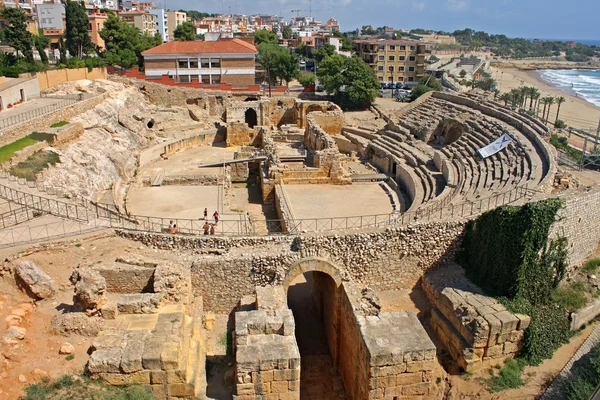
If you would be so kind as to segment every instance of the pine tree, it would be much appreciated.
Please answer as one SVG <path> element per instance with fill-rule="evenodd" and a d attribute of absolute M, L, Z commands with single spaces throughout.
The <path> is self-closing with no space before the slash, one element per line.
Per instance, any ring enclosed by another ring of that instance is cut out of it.
<path fill-rule="evenodd" d="M 27 18 L 25 14 L 21 9 L 15 8 L 6 8 L 0 11 L 2 16 L 7 22 L 7 26 L 4 30 L 3 34 L 4 38 L 9 45 L 14 48 L 18 56 L 19 51 L 23 54 L 27 61 L 32 63 L 34 62 L 32 48 L 33 44 L 32 35 L 27 29 Z"/>
<path fill-rule="evenodd" d="M 68 49 L 71 56 L 81 57 L 85 54 L 92 52 L 94 47 L 88 32 L 89 22 L 87 12 L 84 3 L 68 0 L 64 0 L 66 25 L 65 33 L 67 50 Z"/>

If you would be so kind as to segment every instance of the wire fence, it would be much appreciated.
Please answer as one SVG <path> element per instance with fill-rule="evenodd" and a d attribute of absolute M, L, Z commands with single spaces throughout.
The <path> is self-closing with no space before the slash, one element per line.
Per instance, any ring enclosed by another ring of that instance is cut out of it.
<path fill-rule="evenodd" d="M 36 226 L 24 225 L 14 227 L 0 230 L 0 248 L 12 247 L 24 244 L 29 244 L 54 240 L 66 237 L 78 235 L 106 228 L 105 226 L 96 224 L 95 220 L 89 223 L 69 220 L 65 220 Z"/>

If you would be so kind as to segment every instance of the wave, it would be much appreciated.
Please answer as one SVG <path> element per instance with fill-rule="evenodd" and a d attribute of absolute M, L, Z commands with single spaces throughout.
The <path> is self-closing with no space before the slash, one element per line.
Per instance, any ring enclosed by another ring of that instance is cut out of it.
<path fill-rule="evenodd" d="M 545 81 L 551 84 L 561 90 L 567 93 L 576 95 L 595 105 L 600 106 L 600 70 L 587 70 L 575 69 L 573 70 L 545 70 L 541 71 L 540 77 Z"/>

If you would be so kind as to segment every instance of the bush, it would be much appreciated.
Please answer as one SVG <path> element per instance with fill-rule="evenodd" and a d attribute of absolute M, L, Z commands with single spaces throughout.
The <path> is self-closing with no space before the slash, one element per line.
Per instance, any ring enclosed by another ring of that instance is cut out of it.
<path fill-rule="evenodd" d="M 600 265 L 600 258 L 595 258 L 590 260 L 586 263 L 582 269 L 583 271 L 587 273 L 592 274 L 596 273 L 597 270 Z"/>
<path fill-rule="evenodd" d="M 64 126 L 69 124 L 69 122 L 64 120 L 55 123 L 50 126 L 51 128 L 55 128 Z"/>
<path fill-rule="evenodd" d="M 307 87 L 315 83 L 316 79 L 316 77 L 314 74 L 306 72 L 300 72 L 300 73 L 297 79 L 302 86 L 306 88 Z"/>
<path fill-rule="evenodd" d="M 523 386 L 523 380 L 521 375 L 526 364 L 524 360 L 520 359 L 516 360 L 512 359 L 508 360 L 497 376 L 493 376 L 487 383 L 491 392 L 497 392 L 511 388 L 517 388 Z"/>
<path fill-rule="evenodd" d="M 11 174 L 17 177 L 24 178 L 28 181 L 35 181 L 36 175 L 49 166 L 60 162 L 60 158 L 57 153 L 50 151 L 38 151 L 23 161 L 14 166 L 10 170 Z"/>
<path fill-rule="evenodd" d="M 587 298 L 585 292 L 585 287 L 582 291 L 578 285 L 573 285 L 563 288 L 559 287 L 554 290 L 551 297 L 553 301 L 559 305 L 567 310 L 572 312 L 577 310 L 583 307 L 587 302 Z"/>
<path fill-rule="evenodd" d="M 562 129 L 566 128 L 566 123 L 562 120 L 557 120 L 555 123 L 555 128 L 560 129 Z"/>

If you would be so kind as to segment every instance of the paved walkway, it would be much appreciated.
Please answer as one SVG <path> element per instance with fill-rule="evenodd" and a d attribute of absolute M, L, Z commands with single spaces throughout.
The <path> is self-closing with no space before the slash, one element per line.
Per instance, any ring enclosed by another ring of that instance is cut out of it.
<path fill-rule="evenodd" d="M 57 110 L 73 103 L 75 101 L 61 99 L 43 98 L 34 98 L 22 104 L 10 109 L 6 108 L 0 112 L 0 128 L 2 129 Z M 3 107 L 7 107 L 6 103 Z"/>
<path fill-rule="evenodd" d="M 563 398 L 561 391 L 562 379 L 568 377 L 574 364 L 585 355 L 589 353 L 594 346 L 600 342 L 600 324 L 592 332 L 580 347 L 573 357 L 569 361 L 546 390 L 540 399 L 541 400 L 554 400 Z"/>

